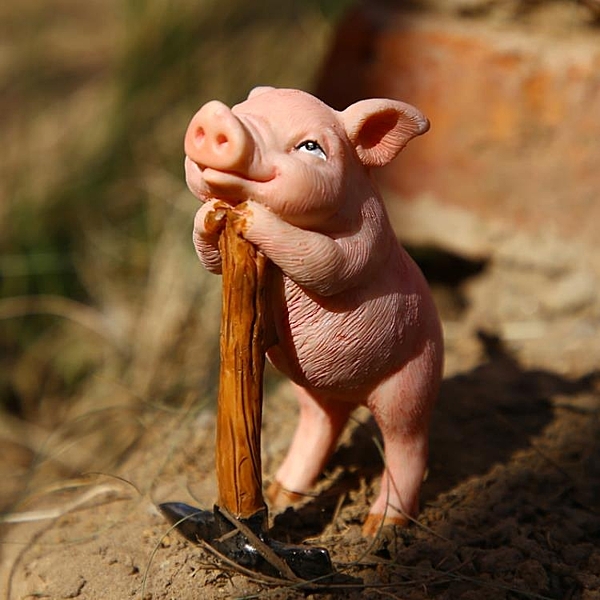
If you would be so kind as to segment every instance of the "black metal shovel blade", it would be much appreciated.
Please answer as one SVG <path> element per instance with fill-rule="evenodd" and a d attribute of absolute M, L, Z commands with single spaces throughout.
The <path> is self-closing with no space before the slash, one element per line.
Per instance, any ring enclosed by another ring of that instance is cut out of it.
<path fill-rule="evenodd" d="M 159 505 L 160 510 L 185 538 L 195 543 L 201 540 L 207 543 L 216 550 L 239 565 L 248 569 L 277 577 L 288 578 L 288 568 L 297 577 L 305 581 L 322 580 L 335 573 L 327 549 L 300 545 L 286 544 L 269 538 L 266 532 L 267 510 L 261 511 L 247 519 L 239 520 L 240 526 L 239 530 L 215 505 L 213 512 L 196 508 L 184 503 L 170 502 Z M 265 554 L 263 544 L 275 554 L 276 560 L 270 560 Z M 254 541 L 240 531 L 247 528 L 255 539 Z"/>

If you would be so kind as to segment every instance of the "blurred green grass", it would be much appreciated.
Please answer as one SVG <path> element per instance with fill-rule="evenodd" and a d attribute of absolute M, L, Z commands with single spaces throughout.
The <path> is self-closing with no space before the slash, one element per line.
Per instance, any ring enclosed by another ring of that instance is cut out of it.
<path fill-rule="evenodd" d="M 0 130 L 4 158 L 0 162 L 0 345 L 3 359 L 0 368 L 0 444 L 34 455 L 40 450 L 36 442 L 16 434 L 29 423 L 47 432 L 71 431 L 75 419 L 81 432 L 81 415 L 98 414 L 99 407 L 177 406 L 197 403 L 214 393 L 218 337 L 219 280 L 204 273 L 197 264 L 189 238 L 196 202 L 184 188 L 182 137 L 191 115 L 206 101 L 216 97 L 229 104 L 242 100 L 253 86 L 263 84 L 310 89 L 328 44 L 333 26 L 350 0 L 284 0 L 249 3 L 238 0 L 19 0 L 9 0 L 0 7 Z M 98 454 L 109 460 L 130 444 L 133 433 L 128 423 L 121 432 L 98 433 Z"/>

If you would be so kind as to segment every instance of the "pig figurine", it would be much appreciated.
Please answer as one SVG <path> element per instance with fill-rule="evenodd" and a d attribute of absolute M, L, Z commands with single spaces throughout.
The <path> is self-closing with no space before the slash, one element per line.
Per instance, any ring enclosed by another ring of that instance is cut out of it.
<path fill-rule="evenodd" d="M 380 491 L 363 526 L 363 535 L 374 535 L 382 524 L 404 525 L 419 512 L 419 495 L 427 464 L 429 422 L 441 379 L 443 356 L 441 328 L 432 297 L 422 273 L 396 239 L 369 169 L 389 163 L 413 137 L 428 131 L 429 121 L 414 107 L 398 101 L 374 99 L 360 101 L 339 113 L 309 94 L 298 90 L 259 87 L 232 109 L 217 101 L 208 102 L 194 116 L 185 135 L 185 168 L 188 187 L 203 203 L 194 220 L 194 244 L 201 263 L 213 273 L 220 273 L 221 263 L 214 223 L 217 208 L 226 202 L 242 236 L 252 243 L 278 267 L 268 291 L 270 307 L 268 326 L 276 333 L 267 354 L 269 361 L 293 381 L 300 408 L 300 419 L 288 453 L 266 496 L 275 506 L 283 506 L 309 490 L 322 471 L 351 412 L 359 404 L 368 406 L 381 430 L 385 449 L 385 466 Z"/>

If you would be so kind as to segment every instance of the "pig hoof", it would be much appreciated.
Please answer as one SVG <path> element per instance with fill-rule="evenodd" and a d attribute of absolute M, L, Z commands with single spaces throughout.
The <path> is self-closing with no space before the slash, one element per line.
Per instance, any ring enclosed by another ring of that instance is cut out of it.
<path fill-rule="evenodd" d="M 276 508 L 282 508 L 298 502 L 305 498 L 305 495 L 285 489 L 279 481 L 273 481 L 268 488 L 265 495 L 271 505 Z"/>
<path fill-rule="evenodd" d="M 404 527 L 408 526 L 410 522 L 409 519 L 403 516 L 386 516 L 382 514 L 369 514 L 364 523 L 362 529 L 362 536 L 371 538 L 376 537 L 383 528 L 387 526 Z"/>

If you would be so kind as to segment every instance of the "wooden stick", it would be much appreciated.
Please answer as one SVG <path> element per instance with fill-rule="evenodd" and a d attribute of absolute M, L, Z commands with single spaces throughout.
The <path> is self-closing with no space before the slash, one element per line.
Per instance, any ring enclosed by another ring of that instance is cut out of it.
<path fill-rule="evenodd" d="M 265 358 L 265 327 L 264 323 L 267 258 L 236 232 L 234 220 L 224 215 L 225 225 L 220 237 L 219 246 L 222 258 L 223 290 L 220 347 L 220 377 L 217 416 L 216 467 L 219 494 L 219 505 L 239 519 L 249 518 L 265 507 L 262 488 L 261 448 L 260 444 L 262 411 L 263 377 Z"/>

